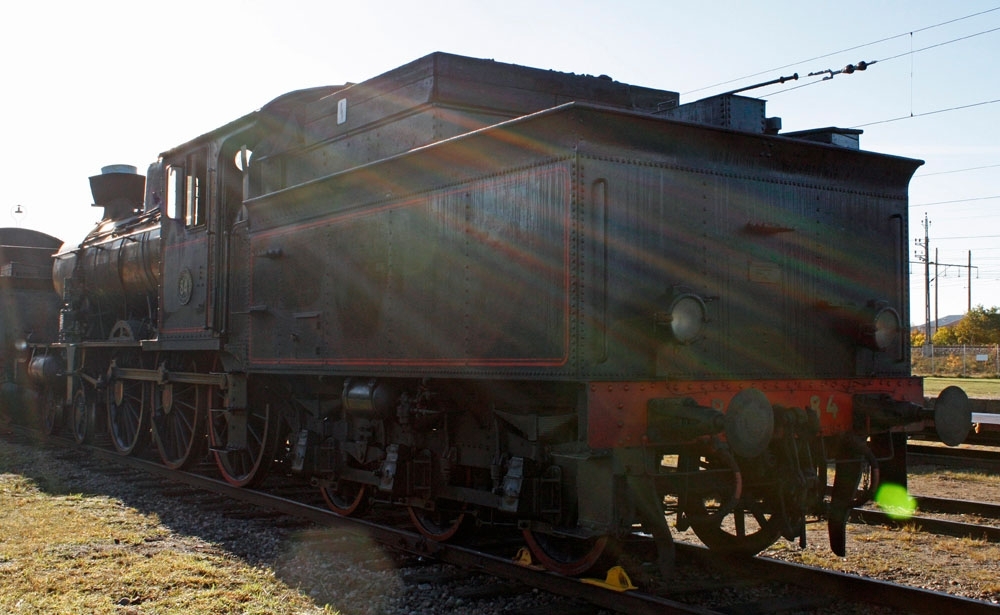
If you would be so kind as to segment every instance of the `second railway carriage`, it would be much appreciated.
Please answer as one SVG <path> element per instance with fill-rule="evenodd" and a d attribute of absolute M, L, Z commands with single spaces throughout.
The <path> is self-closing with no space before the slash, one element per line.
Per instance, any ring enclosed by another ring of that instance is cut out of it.
<path fill-rule="evenodd" d="M 52 273 L 51 258 L 62 243 L 56 238 L 34 230 L 19 228 L 0 228 L 0 415 L 15 413 L 27 406 L 32 408 L 36 402 L 27 383 L 27 357 L 24 346 L 30 342 L 42 342 L 54 339 L 58 326 L 59 300 L 52 290 Z"/>

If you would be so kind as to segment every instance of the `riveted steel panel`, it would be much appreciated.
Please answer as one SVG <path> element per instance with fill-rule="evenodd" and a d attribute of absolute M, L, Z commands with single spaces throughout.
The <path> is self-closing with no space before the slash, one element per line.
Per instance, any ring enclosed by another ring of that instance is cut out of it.
<path fill-rule="evenodd" d="M 251 360 L 254 365 L 297 365 L 338 369 L 391 371 L 523 369 L 562 368 L 569 362 L 569 229 L 570 223 L 569 176 L 565 163 L 508 173 L 359 209 L 350 209 L 308 221 L 276 226 L 252 236 L 252 303 L 262 307 L 251 319 L 253 330 Z M 288 284 L 274 285 L 276 279 L 286 280 Z"/>

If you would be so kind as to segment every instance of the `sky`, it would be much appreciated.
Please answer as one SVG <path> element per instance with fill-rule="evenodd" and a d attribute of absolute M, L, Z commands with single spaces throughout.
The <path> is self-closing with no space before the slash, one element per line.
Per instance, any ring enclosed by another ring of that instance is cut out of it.
<path fill-rule="evenodd" d="M 78 242 L 102 215 L 94 208 L 87 178 L 108 164 L 132 164 L 143 173 L 158 154 L 252 111 L 285 92 L 320 85 L 360 82 L 435 51 L 580 74 L 608 75 L 618 81 L 681 92 L 681 103 L 797 73 L 801 79 L 744 93 L 766 99 L 768 116 L 782 117 L 784 131 L 833 126 L 863 129 L 862 149 L 925 160 L 910 185 L 911 323 L 922 324 L 929 295 L 932 315 L 963 314 L 971 306 L 1000 307 L 1000 1 L 883 1 L 719 0 L 700 3 L 674 1 L 508 0 L 502 3 L 449 0 L 354 2 L 307 0 L 177 0 L 167 3 L 99 0 L 40 2 L 7 5 L 0 23 L 0 117 L 4 118 L 0 151 L 0 225 L 30 228 Z M 860 60 L 873 64 L 865 71 L 822 78 Z M 928 295 L 923 257 L 933 262 Z"/>

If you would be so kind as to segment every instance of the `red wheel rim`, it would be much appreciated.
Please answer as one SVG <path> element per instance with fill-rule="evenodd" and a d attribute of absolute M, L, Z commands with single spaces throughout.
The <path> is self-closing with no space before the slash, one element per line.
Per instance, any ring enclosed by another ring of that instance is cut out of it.
<path fill-rule="evenodd" d="M 330 510 L 341 516 L 347 517 L 359 515 L 367 508 L 366 503 L 367 490 L 364 485 L 353 485 L 358 488 L 353 497 L 346 497 L 337 491 L 333 491 L 328 487 L 321 487 L 320 490 L 324 500 Z"/>
<path fill-rule="evenodd" d="M 455 536 L 462 527 L 465 517 L 465 513 L 460 513 L 454 518 L 444 523 L 438 523 L 428 515 L 428 511 L 419 508 L 409 507 L 408 509 L 411 520 L 420 534 L 431 540 L 438 542 L 443 542 L 449 540 Z"/>
<path fill-rule="evenodd" d="M 548 570 L 567 576 L 575 576 L 586 572 L 592 568 L 604 554 L 609 544 L 609 536 L 601 536 L 595 539 L 555 539 L 544 534 L 536 534 L 529 529 L 524 529 L 523 534 L 528 546 L 536 560 Z M 560 548 L 559 542 L 564 542 L 564 548 Z M 571 543 L 573 548 L 565 548 Z"/>

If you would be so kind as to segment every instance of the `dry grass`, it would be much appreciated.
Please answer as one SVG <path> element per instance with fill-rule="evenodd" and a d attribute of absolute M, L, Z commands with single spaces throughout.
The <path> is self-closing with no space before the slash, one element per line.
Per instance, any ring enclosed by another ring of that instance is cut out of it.
<path fill-rule="evenodd" d="M 1000 545 L 975 538 L 956 538 L 923 532 L 917 524 L 908 524 L 895 528 L 851 524 L 848 529 L 847 558 L 838 558 L 829 550 L 825 522 L 808 525 L 809 546 L 804 550 L 780 540 L 766 552 L 773 557 L 855 574 L 947 592 L 988 601 L 1000 601 Z M 1000 478 L 988 472 L 919 466 L 911 469 L 909 488 L 911 493 L 961 499 L 1000 502 Z"/>
<path fill-rule="evenodd" d="M 946 482 L 951 481 L 969 483 L 975 483 L 985 487 L 1000 488 L 1000 475 L 988 470 L 978 469 L 956 469 L 940 468 L 932 472 L 933 476 L 939 481 Z"/>
<path fill-rule="evenodd" d="M 8 470 L 7 457 L 0 451 L 0 561 L 0 613 L 186 614 L 191 613 L 327 613 L 306 596 L 278 580 L 270 569 L 250 565 L 199 539 L 174 535 L 160 524 L 155 515 L 142 513 L 106 496 L 51 492 L 41 488 L 35 481 Z"/>

